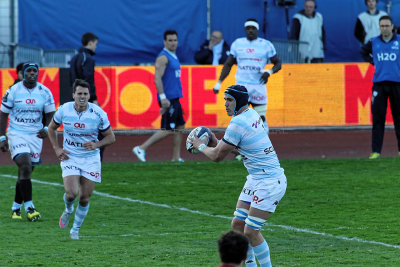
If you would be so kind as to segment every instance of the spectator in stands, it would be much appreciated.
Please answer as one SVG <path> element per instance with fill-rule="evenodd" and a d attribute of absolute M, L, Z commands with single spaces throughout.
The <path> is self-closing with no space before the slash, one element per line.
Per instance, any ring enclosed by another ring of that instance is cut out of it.
<path fill-rule="evenodd" d="M 322 63 L 324 60 L 325 38 L 325 32 L 323 24 L 323 17 L 320 13 L 315 11 L 316 7 L 316 2 L 313 0 L 306 0 L 304 3 L 304 9 L 294 15 L 293 19 L 292 24 L 290 39 L 297 40 L 303 42 L 307 42 L 307 44 L 300 44 L 299 49 L 302 59 L 306 63 Z"/>
<path fill-rule="evenodd" d="M 179 60 L 176 54 L 176 50 L 178 45 L 178 36 L 176 30 L 168 30 L 164 32 L 164 48 L 159 54 L 155 63 L 155 83 L 157 91 L 157 98 L 161 107 L 160 112 L 162 114 L 161 123 L 161 130 L 155 133 L 140 146 L 136 146 L 131 150 L 138 158 L 142 162 L 146 162 L 145 153 L 148 148 L 170 135 L 174 135 L 173 142 L 173 152 L 172 161 L 185 161 L 180 156 L 180 151 L 182 140 L 182 133 L 185 123 L 183 116 L 183 111 L 179 99 L 183 97 L 180 77 L 181 73 L 181 68 Z"/>
<path fill-rule="evenodd" d="M 76 79 L 81 79 L 89 83 L 90 87 L 90 99 L 89 101 L 97 105 L 98 105 L 96 92 L 95 81 L 95 61 L 93 57 L 95 55 L 95 51 L 97 47 L 98 41 L 99 38 L 94 34 L 89 32 L 82 35 L 81 40 L 82 46 L 79 50 L 79 53 L 72 58 L 70 62 L 70 67 L 71 89 L 72 85 Z"/>
<path fill-rule="evenodd" d="M 356 23 L 354 31 L 355 36 L 362 45 L 366 44 L 373 37 L 380 35 L 379 23 L 379 19 L 383 16 L 387 15 L 386 11 L 381 11 L 376 8 L 377 0 L 365 0 L 365 5 L 369 8 L 365 11 L 359 14 Z"/>
<path fill-rule="evenodd" d="M 249 92 L 249 102 L 261 117 L 266 128 L 268 129 L 266 121 L 267 101 L 266 85 L 270 76 L 274 73 L 277 73 L 281 68 L 281 62 L 272 43 L 266 39 L 260 38 L 258 36 L 259 25 L 256 19 L 247 19 L 244 25 L 246 36 L 235 40 L 232 44 L 229 56 L 225 63 L 220 75 L 219 79 L 214 87 L 214 93 L 218 94 L 222 82 L 229 74 L 231 69 L 234 64 L 238 65 L 236 72 L 236 83 L 245 86 Z M 264 69 L 268 60 L 274 65 L 271 69 Z"/>
<path fill-rule="evenodd" d="M 19 82 L 23 80 L 23 74 L 22 70 L 24 63 L 25 62 L 20 62 L 22 63 L 19 63 L 16 67 L 17 78 L 14 81 L 13 85 L 14 85 Z"/>
<path fill-rule="evenodd" d="M 381 34 L 377 37 L 373 37 L 368 43 L 362 46 L 361 53 L 364 60 L 375 66 L 375 72 L 373 78 L 371 108 L 373 124 L 372 129 L 372 152 L 369 158 L 374 159 L 379 158 L 381 153 L 384 135 L 388 98 L 390 103 L 397 140 L 397 147 L 400 156 L 400 66 L 400 35 L 393 33 L 394 25 L 390 16 L 382 16 L 379 21 L 379 25 Z"/>
<path fill-rule="evenodd" d="M 200 49 L 196 52 L 194 57 L 195 61 L 199 64 L 204 64 L 215 65 L 224 64 L 226 60 L 229 55 L 229 46 L 226 41 L 224 41 L 222 31 L 213 31 L 210 40 L 206 40 L 200 47 Z"/>
<path fill-rule="evenodd" d="M 249 242 L 247 237 L 243 234 L 237 231 L 232 230 L 222 235 L 218 241 L 218 248 L 221 261 L 222 264 L 218 267 L 228 267 L 243 266 L 243 263 L 246 259 Z"/>

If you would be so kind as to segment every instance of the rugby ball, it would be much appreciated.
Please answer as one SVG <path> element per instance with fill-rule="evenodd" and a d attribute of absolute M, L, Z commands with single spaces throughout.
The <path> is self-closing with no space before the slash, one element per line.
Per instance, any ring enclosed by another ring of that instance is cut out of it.
<path fill-rule="evenodd" d="M 186 141 L 186 148 L 190 153 L 195 154 L 200 153 L 200 151 L 194 148 L 192 144 L 188 142 L 189 137 L 193 137 L 195 135 L 201 140 L 205 141 L 205 144 L 208 145 L 210 137 L 211 137 L 211 132 L 207 127 L 203 126 L 199 126 L 192 130 L 188 136 L 187 140 Z"/>

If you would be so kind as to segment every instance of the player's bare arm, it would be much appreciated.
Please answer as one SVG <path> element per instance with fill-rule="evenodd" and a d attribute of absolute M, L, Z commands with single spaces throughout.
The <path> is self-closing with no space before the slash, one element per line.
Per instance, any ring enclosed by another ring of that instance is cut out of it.
<path fill-rule="evenodd" d="M 43 139 L 47 137 L 48 136 L 48 132 L 45 127 L 46 127 L 48 126 L 51 121 L 52 118 L 55 112 L 50 112 L 45 114 L 45 125 L 43 126 L 46 126 L 39 131 L 37 133 L 37 137 Z"/>
<path fill-rule="evenodd" d="M 6 136 L 5 136 L 7 125 L 8 115 L 10 114 L 0 111 L 0 138 L 1 136 L 0 145 L 0 150 L 3 152 L 7 152 L 8 150 L 8 142 Z"/>
<path fill-rule="evenodd" d="M 273 65 L 272 69 L 265 70 L 262 75 L 260 79 L 260 83 L 264 84 L 268 82 L 268 78 L 274 73 L 277 73 L 280 69 L 281 71 L 281 65 L 282 67 L 281 61 L 277 55 L 271 58 L 270 59 L 270 60 Z"/>
<path fill-rule="evenodd" d="M 237 63 L 236 59 L 231 55 L 229 55 L 224 65 L 220 75 L 219 79 L 217 83 L 214 87 L 213 90 L 215 94 L 218 94 L 220 89 L 221 84 L 227 76 L 228 76 L 233 65 Z"/>
<path fill-rule="evenodd" d="M 104 147 L 113 144 L 115 141 L 115 136 L 111 128 L 110 126 L 110 128 L 103 132 L 102 133 L 104 137 L 101 141 L 95 142 L 87 142 L 83 144 L 83 148 L 84 147 L 88 150 L 94 150 L 98 148 Z"/>
<path fill-rule="evenodd" d="M 66 155 L 70 153 L 69 152 L 60 147 L 58 143 L 57 134 L 57 130 L 60 125 L 57 124 L 53 121 L 51 121 L 48 127 L 48 136 L 56 155 L 59 160 L 61 161 L 69 159 L 68 155 Z"/>
<path fill-rule="evenodd" d="M 165 94 L 163 88 L 162 78 L 164 74 L 168 61 L 167 57 L 165 55 L 161 55 L 156 59 L 155 66 L 155 83 L 157 91 L 160 97 L 161 106 L 161 110 L 160 113 L 164 113 L 169 106 L 170 106 L 170 102 L 165 96 Z"/>

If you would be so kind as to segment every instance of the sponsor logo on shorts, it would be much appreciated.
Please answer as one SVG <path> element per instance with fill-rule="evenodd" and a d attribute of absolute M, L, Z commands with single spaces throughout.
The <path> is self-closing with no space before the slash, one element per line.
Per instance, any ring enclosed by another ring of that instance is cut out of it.
<path fill-rule="evenodd" d="M 247 195 L 251 195 L 249 196 L 254 195 L 254 192 L 252 190 L 245 188 L 243 188 L 242 193 Z"/>
<path fill-rule="evenodd" d="M 35 153 L 31 152 L 30 154 L 31 158 L 36 159 L 40 158 L 40 153 Z"/>
<path fill-rule="evenodd" d="M 80 169 L 75 166 L 71 165 L 66 165 L 62 167 L 64 168 L 62 169 L 67 170 L 78 170 Z"/>
<path fill-rule="evenodd" d="M 263 101 L 267 99 L 266 98 L 265 96 L 251 96 L 251 100 L 259 101 Z"/>
<path fill-rule="evenodd" d="M 27 147 L 27 144 L 16 144 L 18 145 L 13 145 L 12 148 L 13 150 L 23 147 Z"/>
<path fill-rule="evenodd" d="M 99 172 L 88 172 L 90 176 L 91 176 L 97 179 L 99 178 L 100 174 Z"/>
<path fill-rule="evenodd" d="M 259 199 L 258 196 L 254 196 L 252 202 L 256 203 L 257 204 L 258 204 L 264 200 L 265 199 Z"/>

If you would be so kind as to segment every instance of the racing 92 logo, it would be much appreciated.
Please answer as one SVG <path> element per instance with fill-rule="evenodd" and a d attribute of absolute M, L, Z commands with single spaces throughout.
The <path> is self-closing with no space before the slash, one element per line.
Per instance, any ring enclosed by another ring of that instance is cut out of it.
<path fill-rule="evenodd" d="M 78 123 L 74 123 L 74 127 L 77 128 L 81 129 L 85 129 L 85 124 L 84 123 L 80 123 L 76 122 Z"/>
<path fill-rule="evenodd" d="M 96 172 L 89 172 L 90 175 L 95 178 L 98 179 L 100 175 L 100 173 Z"/>
<path fill-rule="evenodd" d="M 378 61 L 396 61 L 397 57 L 398 56 L 394 53 L 377 53 L 377 57 Z"/>
<path fill-rule="evenodd" d="M 31 152 L 30 154 L 31 158 L 36 159 L 40 158 L 40 154 L 39 153 L 35 153 Z"/>
<path fill-rule="evenodd" d="M 25 103 L 26 101 L 26 104 L 36 104 L 36 100 L 34 99 L 26 99 Z"/>

